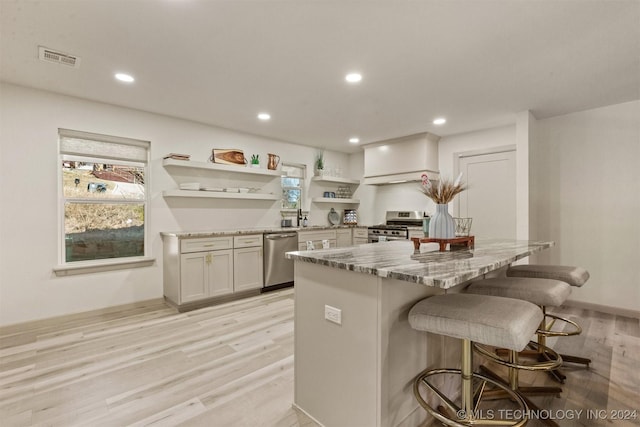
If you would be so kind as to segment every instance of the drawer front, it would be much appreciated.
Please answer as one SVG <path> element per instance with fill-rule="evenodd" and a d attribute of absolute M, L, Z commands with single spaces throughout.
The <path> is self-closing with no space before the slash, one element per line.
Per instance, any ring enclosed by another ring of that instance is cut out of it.
<path fill-rule="evenodd" d="M 181 253 L 186 253 L 207 251 L 227 249 L 231 249 L 233 246 L 233 239 L 231 235 L 227 237 L 208 238 L 188 239 L 181 240 Z"/>
<path fill-rule="evenodd" d="M 234 236 L 233 241 L 233 247 L 235 248 L 254 247 L 263 245 L 263 234 L 256 234 L 254 235 L 250 235 Z"/>
<path fill-rule="evenodd" d="M 313 240 L 312 243 L 313 241 L 314 250 L 321 249 L 323 249 L 322 242 L 322 240 Z M 298 249 L 298 250 L 302 251 L 306 251 L 307 250 L 307 246 L 306 241 L 304 242 L 299 242 Z M 336 248 L 337 246 L 337 241 L 330 238 L 329 243 L 329 247 L 332 248 Z"/>
<path fill-rule="evenodd" d="M 299 243 L 303 243 L 309 240 L 315 241 L 317 240 L 321 241 L 322 240 L 336 240 L 336 230 L 327 230 L 325 231 L 303 232 L 298 232 L 298 239 Z"/>
<path fill-rule="evenodd" d="M 349 229 L 340 229 L 336 230 L 336 236 L 340 235 L 344 236 L 351 235 L 351 230 Z"/>
<path fill-rule="evenodd" d="M 360 228 L 357 228 L 353 229 L 353 237 L 356 238 L 368 238 L 368 230 L 366 229 Z"/>

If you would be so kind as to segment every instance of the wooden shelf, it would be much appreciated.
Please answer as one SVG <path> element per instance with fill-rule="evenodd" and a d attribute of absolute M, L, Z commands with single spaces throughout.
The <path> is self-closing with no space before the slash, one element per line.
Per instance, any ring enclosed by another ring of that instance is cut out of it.
<path fill-rule="evenodd" d="M 189 169 L 200 169 L 221 172 L 228 172 L 253 175 L 259 175 L 273 177 L 279 177 L 283 174 L 278 170 L 273 170 L 258 168 L 254 168 L 243 166 L 226 165 L 213 163 L 189 161 L 170 159 L 163 159 L 163 167 L 177 167 Z"/>
<path fill-rule="evenodd" d="M 207 191 L 185 190 L 167 190 L 162 193 L 163 197 L 176 197 L 199 198 L 237 199 L 256 200 L 269 200 L 273 201 L 281 199 L 278 195 L 261 193 L 235 193 L 219 192 Z"/>
<path fill-rule="evenodd" d="M 317 198 L 312 198 L 311 202 L 318 203 L 351 204 L 356 204 L 360 203 L 360 199 L 344 198 L 333 198 L 319 197 L 315 197 Z"/>
<path fill-rule="evenodd" d="M 342 184 L 359 185 L 361 181 L 346 178 L 326 176 L 313 176 L 311 181 L 326 183 Z"/>

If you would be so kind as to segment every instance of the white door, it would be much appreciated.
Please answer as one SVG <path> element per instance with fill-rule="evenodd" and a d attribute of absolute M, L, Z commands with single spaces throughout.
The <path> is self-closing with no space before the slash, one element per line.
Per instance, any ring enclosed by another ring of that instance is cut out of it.
<path fill-rule="evenodd" d="M 462 155 L 459 159 L 459 170 L 464 173 L 464 181 L 468 183 L 469 189 L 459 194 L 458 217 L 472 218 L 471 234 L 480 238 L 516 238 L 516 170 L 515 151 L 507 151 L 498 153 L 482 154 L 466 156 Z"/>

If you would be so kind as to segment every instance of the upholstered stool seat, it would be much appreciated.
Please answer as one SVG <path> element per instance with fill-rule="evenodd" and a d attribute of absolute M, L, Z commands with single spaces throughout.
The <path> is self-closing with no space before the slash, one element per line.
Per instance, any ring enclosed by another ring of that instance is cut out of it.
<path fill-rule="evenodd" d="M 484 296 L 472 296 L 465 294 L 449 294 L 430 297 L 423 300 L 414 305 L 409 313 L 408 319 L 412 328 L 461 339 L 468 339 L 474 342 L 517 350 L 523 349 L 526 345 L 542 319 L 542 314 L 538 308 L 529 304 L 522 304 L 523 301 L 511 301 L 504 298 L 496 298 Z"/>
<path fill-rule="evenodd" d="M 528 301 L 541 307 L 552 306 L 559 306 L 567 299 L 571 292 L 570 286 L 566 283 L 561 281 L 548 279 L 508 278 L 492 278 L 474 282 L 466 288 L 466 292 L 470 294 L 498 296 Z M 527 352 L 520 352 L 516 355 L 512 350 L 497 349 L 495 353 L 476 345 L 476 350 L 493 360 L 509 366 L 509 383 L 513 389 L 517 390 L 526 396 L 537 395 L 558 395 L 562 390 L 557 387 L 523 387 L 519 385 L 517 369 L 529 369 L 528 366 L 518 366 L 505 363 L 495 355 L 509 355 L 509 361 L 518 361 L 518 356 L 527 355 Z M 531 352 L 543 367 L 550 368 L 549 362 L 554 362 L 555 368 L 559 366 L 562 359 L 558 354 L 544 345 L 544 338 L 549 332 L 545 326 L 546 324 L 545 318 L 550 316 L 543 311 L 543 319 L 537 332 L 538 336 L 538 350 Z M 484 365 L 480 368 L 483 373 L 493 378 L 499 379 L 500 377 Z M 569 320 L 553 316 L 553 320 L 564 320 L 577 327 L 575 332 L 579 333 L 579 326 Z M 537 409 L 533 403 L 525 398 L 528 405 L 533 408 Z M 546 424 L 556 426 L 555 422 L 549 420 Z M 554 369 L 540 369 L 551 373 Z M 537 366 L 535 363 L 529 366 Z"/>
<path fill-rule="evenodd" d="M 411 308 L 408 317 L 409 323 L 414 329 L 461 339 L 462 343 L 461 369 L 435 369 L 423 371 L 414 381 L 414 393 L 420 405 L 439 421 L 449 426 L 466 426 L 483 424 L 481 419 L 477 418 L 478 404 L 482 401 L 487 383 L 505 393 L 513 401 L 517 403 L 523 412 L 511 411 L 507 414 L 516 414 L 516 419 L 503 419 L 503 425 L 523 426 L 526 422 L 527 406 L 520 394 L 492 378 L 473 372 L 472 349 L 472 342 L 507 348 L 517 352 L 523 349 L 543 319 L 542 313 L 536 305 L 525 301 L 482 295 L 456 294 L 449 294 L 430 297 L 420 301 Z M 458 374 L 461 379 L 460 406 L 450 399 L 430 381 L 433 376 Z M 420 393 L 420 385 L 426 386 L 442 404 L 435 410 Z M 496 425 L 495 420 L 488 420 Z"/>
<path fill-rule="evenodd" d="M 590 276 L 587 270 L 578 266 L 532 264 L 526 265 L 511 266 L 507 271 L 507 277 L 536 278 L 550 279 L 562 281 L 574 287 L 580 287 L 584 285 Z M 572 355 L 562 354 L 563 362 L 567 362 L 584 365 L 588 367 L 592 360 L 586 358 Z M 556 370 L 551 373 L 557 381 L 563 382 L 567 378 L 560 370 Z M 578 330 L 577 334 L 575 331 L 567 334 L 548 334 L 547 336 L 553 335 L 558 336 L 578 335 L 581 331 L 581 327 L 574 322 L 571 322 Z M 568 319 L 560 319 L 565 321 Z M 536 346 L 532 343 L 532 347 Z"/>
<path fill-rule="evenodd" d="M 517 277 L 534 278 L 558 280 L 566 283 L 572 286 L 579 287 L 584 285 L 590 276 L 587 270 L 581 267 L 557 265 L 545 265 L 531 264 L 529 265 L 520 265 L 510 267 L 507 272 L 507 277 Z"/>

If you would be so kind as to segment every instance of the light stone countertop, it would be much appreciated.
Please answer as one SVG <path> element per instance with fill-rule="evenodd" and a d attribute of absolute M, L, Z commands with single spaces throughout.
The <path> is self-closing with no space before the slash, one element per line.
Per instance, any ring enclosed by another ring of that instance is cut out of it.
<path fill-rule="evenodd" d="M 414 251 L 413 243 L 409 240 L 383 242 L 340 248 L 287 252 L 286 257 L 293 260 L 318 264 L 340 269 L 390 278 L 447 289 L 502 267 L 534 253 L 554 246 L 554 242 L 521 241 L 502 239 L 476 239 L 474 250 L 463 250 L 438 252 L 436 244 L 422 244 L 420 251 Z"/>
<path fill-rule="evenodd" d="M 369 226 L 359 225 L 337 225 L 335 226 L 316 226 L 304 227 L 300 226 L 290 227 L 262 227 L 219 230 L 187 231 L 181 232 L 161 232 L 161 236 L 169 236 L 181 238 L 197 238 L 220 237 L 234 235 L 262 234 L 267 233 L 280 233 L 304 231 L 316 231 L 353 228 L 366 228 Z"/>

